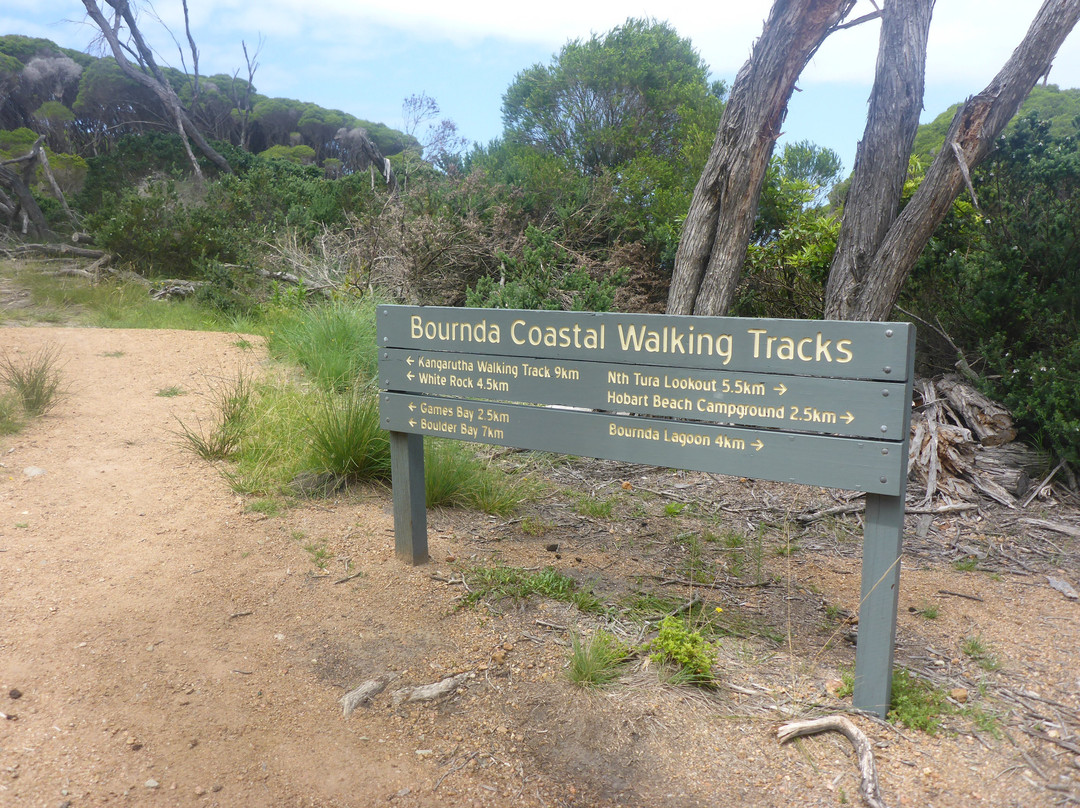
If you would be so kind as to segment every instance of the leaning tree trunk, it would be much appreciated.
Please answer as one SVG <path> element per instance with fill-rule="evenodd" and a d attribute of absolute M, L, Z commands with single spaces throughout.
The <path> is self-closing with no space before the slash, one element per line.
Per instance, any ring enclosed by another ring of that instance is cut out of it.
<path fill-rule="evenodd" d="M 923 101 L 927 41 L 934 0 L 890 0 L 884 4 L 875 77 L 864 135 L 857 151 L 850 189 L 845 202 L 841 233 L 831 267 L 826 290 L 825 316 L 830 319 L 850 319 L 856 296 L 881 243 L 897 215 Z"/>
<path fill-rule="evenodd" d="M 716 315 L 726 313 L 731 304 L 744 260 L 766 170 L 798 76 L 822 42 L 852 8 L 855 0 L 776 0 L 751 56 L 735 79 L 708 162 L 696 187 L 678 248 L 667 313 Z"/>
<path fill-rule="evenodd" d="M 233 173 L 226 159 L 208 143 L 200 130 L 186 113 L 170 83 L 154 59 L 152 51 L 143 38 L 134 18 L 128 0 L 105 0 L 106 4 L 113 8 L 117 15 L 116 24 L 110 24 L 95 0 L 82 0 L 89 16 L 98 27 L 109 45 L 117 64 L 127 77 L 149 89 L 155 94 L 173 118 L 197 176 L 201 176 L 201 171 L 188 142 L 188 137 L 209 160 L 225 173 Z M 120 18 L 126 23 L 140 63 L 139 67 L 132 64 L 125 54 L 125 48 L 118 36 Z"/>
<path fill-rule="evenodd" d="M 945 145 L 934 161 L 917 191 L 889 230 L 867 269 L 865 281 L 858 290 L 848 319 L 883 320 L 888 318 L 898 298 L 903 283 L 932 234 L 964 187 L 970 185 L 970 171 L 992 151 L 997 137 L 1017 111 L 1037 80 L 1048 72 L 1053 57 L 1080 17 L 1080 0 L 1045 0 L 1023 40 L 1002 69 L 985 90 L 968 100 L 956 114 L 946 136 Z"/>

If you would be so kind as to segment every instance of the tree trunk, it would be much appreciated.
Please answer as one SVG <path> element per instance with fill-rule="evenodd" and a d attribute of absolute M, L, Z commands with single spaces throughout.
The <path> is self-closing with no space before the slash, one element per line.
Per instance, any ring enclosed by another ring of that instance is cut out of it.
<path fill-rule="evenodd" d="M 187 150 L 196 175 L 201 177 L 201 171 L 188 142 L 188 137 L 209 160 L 225 173 L 232 173 L 232 169 L 223 156 L 210 146 L 201 132 L 184 110 L 175 92 L 154 59 L 152 51 L 145 42 L 136 24 L 128 0 L 104 0 L 117 14 L 115 25 L 109 23 L 95 0 L 82 0 L 89 16 L 101 31 L 110 48 L 117 63 L 126 76 L 151 90 L 159 99 L 172 116 Z M 139 66 L 132 64 L 125 54 L 125 47 L 120 41 L 118 34 L 121 19 L 126 23 L 140 62 Z"/>
<path fill-rule="evenodd" d="M 932 164 L 919 188 L 887 233 L 866 272 L 866 277 L 848 314 L 848 319 L 885 320 L 891 314 L 903 283 L 930 237 L 964 187 L 971 170 L 992 151 L 997 137 L 1015 114 L 1037 80 L 1048 72 L 1053 57 L 1080 17 L 1080 0 L 1045 0 L 1023 40 L 1003 68 L 984 91 L 968 100 L 955 116 L 946 137 L 945 145 Z"/>
<path fill-rule="evenodd" d="M 731 304 L 744 260 L 766 170 L 797 78 L 820 44 L 852 8 L 855 0 L 776 0 L 751 56 L 736 77 L 710 156 L 694 193 L 677 254 L 667 313 L 716 315 L 726 313 Z"/>
<path fill-rule="evenodd" d="M 884 5 L 874 86 L 871 95 L 866 129 L 857 151 L 851 186 L 845 203 L 841 233 L 830 270 L 826 292 L 825 317 L 831 319 L 850 319 L 856 296 L 881 243 L 897 215 L 923 101 L 927 41 L 934 0 L 890 0 Z"/>
<path fill-rule="evenodd" d="M 50 238 L 55 236 L 48 226 L 43 214 L 30 191 L 29 187 L 16 172 L 4 165 L 0 165 L 0 184 L 9 187 L 12 191 L 18 204 L 12 214 L 17 217 L 19 207 L 25 213 L 34 229 L 41 238 Z"/>

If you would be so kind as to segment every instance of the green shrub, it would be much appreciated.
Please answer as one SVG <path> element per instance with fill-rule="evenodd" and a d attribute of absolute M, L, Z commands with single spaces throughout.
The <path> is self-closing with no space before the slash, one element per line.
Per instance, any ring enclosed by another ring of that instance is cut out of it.
<path fill-rule="evenodd" d="M 668 616 L 661 623 L 658 635 L 649 645 L 652 660 L 661 665 L 675 665 L 678 675 L 675 680 L 698 685 L 710 686 L 715 680 L 712 670 L 717 660 L 718 648 L 704 639 L 699 631 L 693 630 L 685 619 L 677 616 Z"/>
<path fill-rule="evenodd" d="M 521 260 L 504 253 L 499 255 L 503 276 L 497 281 L 489 276 L 482 277 L 466 296 L 466 305 L 472 307 L 584 311 L 609 311 L 616 291 L 626 276 L 625 271 L 597 279 L 592 277 L 585 267 L 572 259 L 568 252 L 557 243 L 558 233 L 543 230 L 531 225 L 526 230 L 526 243 Z"/>

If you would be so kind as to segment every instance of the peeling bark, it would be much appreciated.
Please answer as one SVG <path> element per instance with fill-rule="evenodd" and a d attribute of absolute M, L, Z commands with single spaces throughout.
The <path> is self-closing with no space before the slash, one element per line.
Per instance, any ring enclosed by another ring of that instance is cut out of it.
<path fill-rule="evenodd" d="M 932 234 L 965 186 L 964 170 L 970 171 L 990 154 L 998 137 L 1039 78 L 1048 72 L 1054 55 L 1080 18 L 1080 0 L 1045 0 L 1023 40 L 1002 69 L 982 92 L 968 100 L 956 114 L 946 137 L 946 147 L 938 154 L 917 191 L 889 229 L 869 266 L 846 319 L 885 320 L 890 316 L 903 283 Z"/>
<path fill-rule="evenodd" d="M 934 0 L 889 0 L 884 7 L 875 77 L 864 135 L 857 150 L 851 185 L 844 208 L 841 234 L 831 266 L 826 290 L 825 317 L 829 319 L 849 319 L 859 290 L 877 250 L 897 215 L 923 101 L 927 42 Z"/>
<path fill-rule="evenodd" d="M 678 250 L 668 306 L 668 314 L 724 314 L 730 307 L 742 267 L 767 167 L 797 79 L 807 62 L 854 5 L 854 0 L 776 0 L 750 58 L 737 75 L 708 161 L 695 190 Z"/>

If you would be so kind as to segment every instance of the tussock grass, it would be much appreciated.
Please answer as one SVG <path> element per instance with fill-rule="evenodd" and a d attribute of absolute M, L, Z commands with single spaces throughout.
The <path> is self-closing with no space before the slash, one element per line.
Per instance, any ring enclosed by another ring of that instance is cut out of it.
<path fill-rule="evenodd" d="M 425 480 L 426 502 L 428 507 L 445 506 L 470 507 L 494 515 L 508 515 L 525 499 L 532 495 L 531 486 L 521 478 L 515 478 L 478 457 L 469 446 L 456 442 L 428 438 L 425 442 Z"/>
<path fill-rule="evenodd" d="M 241 442 L 250 428 L 251 417 L 255 403 L 255 393 L 251 380 L 239 373 L 234 381 L 214 386 L 209 394 L 213 403 L 214 415 L 210 422 L 199 421 L 194 426 L 190 426 L 178 418 L 179 428 L 178 433 L 184 445 L 200 457 L 208 461 L 229 459 L 239 450 Z"/>
<path fill-rule="evenodd" d="M 8 386 L 21 404 L 24 413 L 30 417 L 43 416 L 57 404 L 65 395 L 63 387 L 63 374 L 59 367 L 60 349 L 52 345 L 45 345 L 21 359 L 6 353 L 0 360 L 0 380 Z"/>
<path fill-rule="evenodd" d="M 375 302 L 366 299 L 361 302 L 344 302 L 283 312 L 271 328 L 268 337 L 268 347 L 275 356 L 300 365 L 317 384 L 324 388 L 340 392 L 373 379 L 377 370 L 375 319 Z"/>
<path fill-rule="evenodd" d="M 317 395 L 316 412 L 307 431 L 311 449 L 312 467 L 321 472 L 327 472 L 350 480 L 387 478 L 390 470 L 389 436 L 379 426 L 378 400 L 374 392 L 354 388 L 341 393 L 325 392 Z"/>
<path fill-rule="evenodd" d="M 613 683 L 621 676 L 631 652 L 629 648 L 609 631 L 598 630 L 587 641 L 574 632 L 571 637 L 571 657 L 567 671 L 570 681 L 580 686 L 600 688 Z"/>
<path fill-rule="evenodd" d="M 590 589 L 581 589 L 574 579 L 550 567 L 540 571 L 533 571 L 507 566 L 477 567 L 465 573 L 470 589 L 462 601 L 462 605 L 474 605 L 483 600 L 526 600 L 533 596 L 546 597 L 557 601 L 571 603 L 586 612 L 602 611 L 602 603 Z"/>

